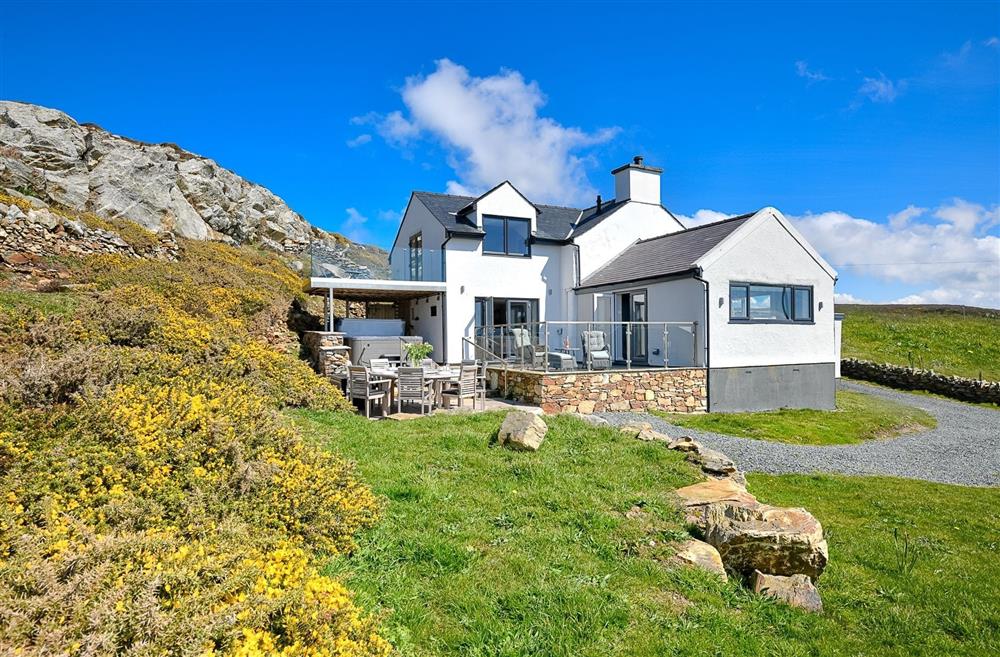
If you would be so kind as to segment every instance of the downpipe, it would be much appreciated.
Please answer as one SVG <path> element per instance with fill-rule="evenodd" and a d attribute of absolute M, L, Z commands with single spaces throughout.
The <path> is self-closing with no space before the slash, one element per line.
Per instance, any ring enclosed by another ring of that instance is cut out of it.
<path fill-rule="evenodd" d="M 710 377 L 711 377 L 710 362 L 710 323 L 709 319 L 710 309 L 710 305 L 709 282 L 702 277 L 703 273 L 703 269 L 698 267 L 693 278 L 704 286 L 704 334 L 705 332 L 704 347 L 705 381 L 706 391 L 706 412 L 711 412 Z"/>

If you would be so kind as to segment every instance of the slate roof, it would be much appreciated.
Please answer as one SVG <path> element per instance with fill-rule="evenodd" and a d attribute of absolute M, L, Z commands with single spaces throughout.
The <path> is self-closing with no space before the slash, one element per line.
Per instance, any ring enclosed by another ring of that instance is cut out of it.
<path fill-rule="evenodd" d="M 579 288 L 601 286 L 662 277 L 692 271 L 697 261 L 757 213 L 749 213 L 669 234 L 636 242 L 581 282 Z"/>
<path fill-rule="evenodd" d="M 540 204 L 535 204 L 539 211 L 537 217 L 535 237 L 544 239 L 564 241 L 581 234 L 598 224 L 624 204 L 612 200 L 602 203 L 601 213 L 596 213 L 596 207 L 582 209 Z M 482 230 L 456 214 L 476 200 L 476 197 L 462 196 L 417 191 L 413 193 L 430 211 L 435 218 L 452 234 L 475 236 L 483 235 Z"/>

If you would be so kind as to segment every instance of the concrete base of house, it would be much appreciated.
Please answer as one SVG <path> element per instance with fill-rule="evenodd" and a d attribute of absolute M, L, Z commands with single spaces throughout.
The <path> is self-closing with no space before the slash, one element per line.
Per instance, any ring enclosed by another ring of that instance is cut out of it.
<path fill-rule="evenodd" d="M 831 410 L 835 408 L 835 363 L 828 363 L 722 368 L 710 368 L 708 389 L 711 412 L 736 412 L 770 410 L 785 408 L 801 408 Z"/>
<path fill-rule="evenodd" d="M 707 408 L 706 370 L 702 368 L 654 368 L 581 372 L 545 372 L 491 367 L 490 372 L 491 385 L 518 401 L 539 406 L 547 413 L 576 412 L 587 414 L 598 412 L 657 410 L 672 412 L 691 413 L 705 412 Z"/>

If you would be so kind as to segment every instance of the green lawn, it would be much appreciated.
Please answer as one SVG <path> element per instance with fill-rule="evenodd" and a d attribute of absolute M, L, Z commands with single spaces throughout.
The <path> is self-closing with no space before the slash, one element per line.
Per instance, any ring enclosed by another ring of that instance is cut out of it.
<path fill-rule="evenodd" d="M 384 516 L 351 557 L 334 560 L 329 569 L 345 578 L 363 606 L 382 614 L 385 635 L 406 655 L 602 655 L 895 655 L 988 654 L 996 645 L 997 625 L 999 491 L 848 478 L 754 478 L 752 487 L 763 499 L 812 508 L 830 532 L 832 564 L 819 583 L 827 608 L 823 615 L 810 615 L 754 596 L 736 582 L 723 584 L 709 575 L 667 564 L 671 541 L 686 536 L 670 492 L 698 478 L 680 454 L 566 417 L 549 418 L 550 432 L 539 453 L 517 453 L 489 445 L 501 415 L 437 417 L 408 422 L 373 422 L 341 414 L 299 411 L 291 414 L 307 435 L 357 462 L 362 476 L 385 500 Z M 885 547 L 894 526 L 927 540 L 933 551 L 908 571 L 897 571 L 895 552 Z M 641 505 L 646 515 L 632 520 L 623 514 L 634 505 Z"/>
<path fill-rule="evenodd" d="M 889 437 L 910 431 L 937 426 L 936 422 L 930 414 L 922 410 L 862 393 L 841 390 L 836 393 L 837 411 L 827 411 L 798 409 L 743 413 L 714 413 L 698 415 L 653 412 L 676 425 L 736 436 L 797 444 L 825 445 L 858 443 L 864 440 Z"/>
<path fill-rule="evenodd" d="M 874 306 L 837 304 L 837 311 L 844 313 L 842 344 L 842 357 L 858 358 L 878 362 L 931 369 L 944 374 L 1000 381 L 1000 315 L 999 311 L 951 306 Z"/>

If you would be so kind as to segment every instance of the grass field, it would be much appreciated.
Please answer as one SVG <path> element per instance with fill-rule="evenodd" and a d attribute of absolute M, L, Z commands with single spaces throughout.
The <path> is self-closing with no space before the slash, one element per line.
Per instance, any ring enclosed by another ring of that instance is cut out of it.
<path fill-rule="evenodd" d="M 844 313 L 842 341 L 842 355 L 846 358 L 855 358 L 934 370 L 941 373 L 996 381 L 1000 379 L 1000 311 L 954 306 L 878 306 L 837 304 L 837 311 Z"/>
<path fill-rule="evenodd" d="M 766 501 L 810 507 L 828 530 L 832 563 L 818 584 L 827 608 L 823 615 L 810 615 L 754 596 L 736 582 L 724 584 L 709 575 L 668 564 L 669 541 L 686 536 L 670 492 L 698 476 L 678 455 L 657 445 L 627 439 L 611 429 L 593 429 L 569 417 L 550 419 L 550 432 L 539 453 L 516 453 L 489 445 L 501 415 L 443 416 L 394 424 L 311 410 L 290 413 L 306 435 L 356 462 L 362 475 L 385 500 L 383 520 L 363 537 L 356 554 L 332 562 L 330 572 L 343 576 L 364 607 L 382 612 L 383 633 L 405 655 L 629 655 L 978 655 L 995 653 L 1000 622 L 998 550 L 1000 491 L 933 485 L 898 480 L 819 477 L 752 477 L 751 489 Z M 920 554 L 912 566 L 902 561 L 892 531 L 901 531 Z M 623 513 L 640 504 L 646 516 L 630 520 Z"/>
<path fill-rule="evenodd" d="M 701 415 L 654 413 L 676 425 L 742 437 L 798 444 L 820 445 L 851 444 L 865 440 L 891 437 L 905 432 L 937 426 L 934 418 L 925 411 L 862 393 L 841 390 L 837 392 L 837 411 L 826 411 L 797 409 L 747 413 L 714 413 Z"/>

